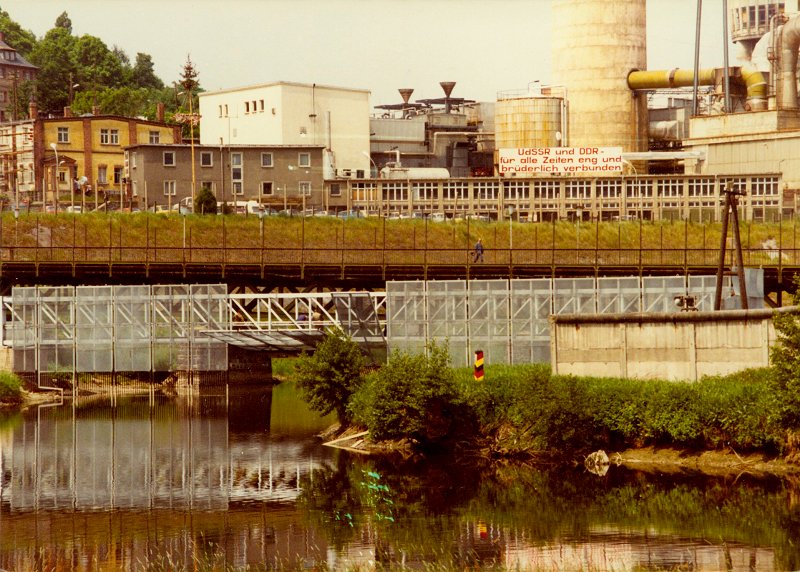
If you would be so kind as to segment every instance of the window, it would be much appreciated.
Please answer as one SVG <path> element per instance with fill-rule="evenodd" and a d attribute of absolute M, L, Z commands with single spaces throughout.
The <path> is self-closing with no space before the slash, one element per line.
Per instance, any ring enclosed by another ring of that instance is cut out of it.
<path fill-rule="evenodd" d="M 264 195 L 269 195 L 267 196 L 273 195 L 273 183 L 270 181 L 263 181 L 261 184 L 261 194 Z"/>
<path fill-rule="evenodd" d="M 164 196 L 176 196 L 176 182 L 173 180 L 169 181 L 163 181 L 164 191 Z"/>
<path fill-rule="evenodd" d="M 207 191 L 211 192 L 212 194 L 216 195 L 215 188 L 215 183 L 212 181 L 201 181 L 200 184 L 200 190 Z"/>
<path fill-rule="evenodd" d="M 123 170 L 121 166 L 114 166 L 113 170 L 114 184 L 118 185 L 122 182 Z"/>
<path fill-rule="evenodd" d="M 242 181 L 243 177 L 242 160 L 242 153 L 231 153 L 231 181 Z"/>
<path fill-rule="evenodd" d="M 259 99 L 259 111 L 262 112 L 263 112 L 265 108 L 264 101 L 262 98 L 260 101 Z"/>
<path fill-rule="evenodd" d="M 175 151 L 163 151 L 163 166 L 175 166 Z"/>
<path fill-rule="evenodd" d="M 301 181 L 303 182 L 299 182 L 299 193 L 302 195 L 306 196 L 310 196 L 311 194 L 312 185 L 311 182 L 305 181 Z"/>
<path fill-rule="evenodd" d="M 100 129 L 100 143 L 107 145 L 119 145 L 119 129 Z"/>
<path fill-rule="evenodd" d="M 273 154 L 270 152 L 262 152 L 261 155 L 261 166 L 267 168 L 273 167 Z"/>
<path fill-rule="evenodd" d="M 298 154 L 298 167 L 311 167 L 311 158 L 310 153 L 304 152 Z"/>
<path fill-rule="evenodd" d="M 208 151 L 204 151 L 206 152 L 201 152 L 200 157 L 200 161 L 201 167 L 213 167 L 213 153 Z"/>
<path fill-rule="evenodd" d="M 107 166 L 105 165 L 99 165 L 98 168 L 98 184 L 107 184 L 108 180 L 107 179 Z"/>
<path fill-rule="evenodd" d="M 137 152 L 131 152 L 129 156 L 130 162 L 130 167 L 134 170 L 137 166 Z"/>
<path fill-rule="evenodd" d="M 330 196 L 341 196 L 341 187 L 339 183 L 332 183 L 330 187 Z"/>
<path fill-rule="evenodd" d="M 57 127 L 57 143 L 69 143 L 69 127 Z"/>
<path fill-rule="evenodd" d="M 250 111 L 250 104 L 247 100 L 245 103 L 245 113 L 249 113 Z"/>
<path fill-rule="evenodd" d="M 232 193 L 235 195 L 242 195 L 243 193 L 243 187 L 241 182 L 233 182 L 232 187 Z"/>
<path fill-rule="evenodd" d="M 159 144 L 160 142 L 160 132 L 158 131 L 149 131 L 149 143 L 152 144 Z"/>

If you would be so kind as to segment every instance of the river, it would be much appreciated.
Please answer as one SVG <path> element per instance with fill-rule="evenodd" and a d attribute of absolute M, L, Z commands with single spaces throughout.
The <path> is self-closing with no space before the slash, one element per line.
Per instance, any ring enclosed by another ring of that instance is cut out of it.
<path fill-rule="evenodd" d="M 432 459 L 375 458 L 322 446 L 314 436 L 332 422 L 309 411 L 290 382 L 268 389 L 231 391 L 189 396 L 132 395 L 82 398 L 0 414 L 0 569 L 17 571 L 114 570 L 458 569 L 489 570 L 800 570 L 800 484 L 789 479 L 741 474 L 714 478 L 684 471 L 667 474 L 639 472 L 613 466 L 602 477 L 578 468 L 536 468 L 487 463 L 478 458 Z"/>

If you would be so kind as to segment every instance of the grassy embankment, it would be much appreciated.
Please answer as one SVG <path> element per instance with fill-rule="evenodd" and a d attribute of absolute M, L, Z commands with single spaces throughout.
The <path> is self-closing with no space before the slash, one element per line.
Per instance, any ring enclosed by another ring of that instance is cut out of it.
<path fill-rule="evenodd" d="M 486 251 L 486 263 L 507 264 L 512 245 L 514 263 L 544 262 L 593 264 L 636 263 L 641 259 L 649 263 L 681 264 L 687 247 L 689 264 L 715 265 L 720 244 L 720 225 L 676 222 L 584 222 L 532 223 L 429 222 L 418 220 L 351 219 L 345 221 L 328 217 L 293 218 L 267 217 L 261 221 L 255 216 L 211 216 L 187 215 L 95 213 L 76 215 L 22 214 L 16 223 L 10 213 L 3 213 L 0 225 L 0 238 L 4 247 L 12 249 L 13 260 L 108 260 L 204 261 L 220 259 L 221 246 L 227 249 L 226 262 L 277 262 L 294 258 L 304 248 L 304 262 L 360 262 L 369 260 L 370 251 L 388 250 L 387 254 L 371 260 L 399 263 L 417 256 L 420 251 L 427 250 L 426 262 L 462 264 L 477 238 L 482 238 Z M 785 253 L 784 264 L 796 263 L 797 226 L 793 223 L 742 223 L 741 236 L 745 251 L 753 249 L 752 257 L 746 252 L 745 264 L 753 266 L 771 263 L 761 244 L 773 237 Z M 641 256 L 625 259 L 616 251 L 644 250 Z"/>
<path fill-rule="evenodd" d="M 470 368 L 454 368 L 444 375 L 451 378 L 458 407 L 449 407 L 449 413 L 460 417 L 452 420 L 451 428 L 458 433 L 457 439 L 467 439 L 471 448 L 491 457 L 526 459 L 544 458 L 559 459 L 579 458 L 593 450 L 619 451 L 645 447 L 668 447 L 692 452 L 719 451 L 734 455 L 759 454 L 792 462 L 800 461 L 799 428 L 789 426 L 778 412 L 778 405 L 784 398 L 771 369 L 750 370 L 729 376 L 705 378 L 698 382 L 552 376 L 548 364 L 533 364 L 524 366 L 495 365 L 487 368 L 485 380 L 477 383 Z M 441 425 L 434 412 L 408 404 L 415 399 L 407 394 L 394 395 L 390 392 L 381 396 L 384 405 L 392 400 L 410 416 L 419 415 L 433 425 Z M 374 401 L 357 392 L 349 402 L 356 419 L 369 419 Z M 275 360 L 275 373 L 282 379 L 292 381 L 294 374 L 294 360 Z M 359 392 L 373 392 L 376 386 L 369 377 Z M 419 378 L 432 376 L 422 373 Z"/>

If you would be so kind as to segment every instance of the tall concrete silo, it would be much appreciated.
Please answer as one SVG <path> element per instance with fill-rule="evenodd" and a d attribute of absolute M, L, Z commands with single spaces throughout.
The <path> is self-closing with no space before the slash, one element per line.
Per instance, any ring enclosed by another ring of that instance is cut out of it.
<path fill-rule="evenodd" d="M 565 86 L 568 100 L 568 132 L 565 138 L 567 146 L 575 147 L 621 146 L 624 151 L 647 151 L 647 113 L 645 97 L 630 90 L 627 84 L 628 73 L 634 69 L 646 69 L 646 0 L 552 0 L 553 29 L 552 34 L 552 76 L 554 84 Z"/>

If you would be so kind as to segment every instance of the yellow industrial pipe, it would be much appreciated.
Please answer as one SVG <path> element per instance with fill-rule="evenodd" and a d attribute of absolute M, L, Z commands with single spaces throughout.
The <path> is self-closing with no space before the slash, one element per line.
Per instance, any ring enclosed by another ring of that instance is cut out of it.
<path fill-rule="evenodd" d="M 684 87 L 688 87 L 693 85 L 694 79 L 694 74 L 693 70 L 682 70 L 677 68 L 672 70 L 642 71 L 634 71 L 630 72 L 627 79 L 630 90 L 657 89 Z M 715 81 L 715 70 L 712 68 L 699 70 L 698 85 L 714 85 Z"/>
<path fill-rule="evenodd" d="M 633 71 L 629 73 L 627 80 L 628 85 L 631 90 L 660 89 L 692 86 L 694 82 L 694 74 L 692 70 L 672 69 L 674 70 L 640 71 Z M 745 83 L 747 91 L 747 102 L 751 109 L 755 110 L 766 109 L 767 84 L 763 74 L 755 68 L 741 68 L 741 76 Z M 715 85 L 715 68 L 699 69 L 698 85 Z"/>

